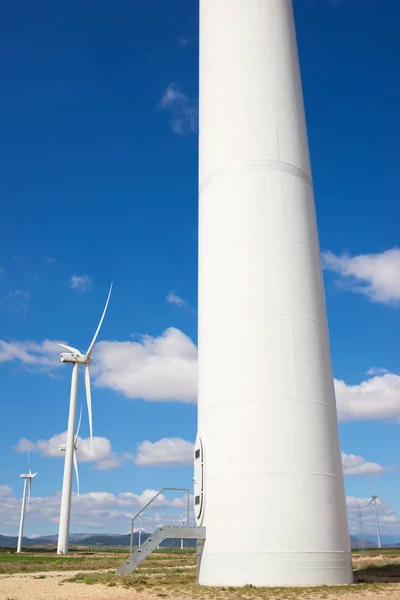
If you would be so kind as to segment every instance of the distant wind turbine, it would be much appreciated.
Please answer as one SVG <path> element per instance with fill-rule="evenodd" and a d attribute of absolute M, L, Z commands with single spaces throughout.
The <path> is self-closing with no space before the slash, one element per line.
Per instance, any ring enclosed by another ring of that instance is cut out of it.
<path fill-rule="evenodd" d="M 367 509 L 372 504 L 374 504 L 375 515 L 376 521 L 376 529 L 378 544 L 378 548 L 380 549 L 382 548 L 381 543 L 380 525 L 379 520 L 379 516 L 377 504 L 377 501 L 386 503 L 387 502 L 377 496 L 376 484 L 374 484 L 374 493 L 371 497 L 368 503 L 363 509 Z"/>
<path fill-rule="evenodd" d="M 72 482 L 72 474 L 75 452 L 75 424 L 79 365 L 84 365 L 85 377 L 84 376 L 88 413 L 91 448 L 93 452 L 92 407 L 91 398 L 90 375 L 89 366 L 92 361 L 91 355 L 108 307 L 113 285 L 111 284 L 106 303 L 98 326 L 92 341 L 85 355 L 77 349 L 62 343 L 58 344 L 70 352 L 59 355 L 62 363 L 73 364 L 71 383 L 70 400 L 65 460 L 61 504 L 58 543 L 57 554 L 68 554 L 68 544 L 70 521 Z"/>
<path fill-rule="evenodd" d="M 28 488 L 28 508 L 29 508 L 31 492 L 32 479 L 38 474 L 36 473 L 32 474 L 31 468 L 30 453 L 28 449 L 28 458 L 29 474 L 21 474 L 20 478 L 24 480 L 23 495 L 22 500 L 21 511 L 19 532 L 17 548 L 17 553 L 21 553 L 23 534 L 26 505 L 26 498 L 27 486 Z"/>
<path fill-rule="evenodd" d="M 138 532 L 138 545 L 139 549 L 141 547 L 142 533 L 146 531 L 145 529 L 141 527 L 141 523 L 139 522 L 138 524 L 139 526 L 136 531 Z"/>
<path fill-rule="evenodd" d="M 179 515 L 181 528 L 182 526 L 183 528 L 187 520 L 187 517 L 183 517 L 180 513 Z M 183 550 L 184 545 L 184 541 L 182 537 L 181 539 L 181 550 Z"/>
<path fill-rule="evenodd" d="M 162 526 L 163 528 L 163 524 L 161 522 L 160 524 L 160 519 L 159 515 L 155 515 L 155 516 L 157 523 L 157 529 L 161 528 Z M 158 551 L 160 549 L 160 545 L 158 545 L 157 548 Z"/>

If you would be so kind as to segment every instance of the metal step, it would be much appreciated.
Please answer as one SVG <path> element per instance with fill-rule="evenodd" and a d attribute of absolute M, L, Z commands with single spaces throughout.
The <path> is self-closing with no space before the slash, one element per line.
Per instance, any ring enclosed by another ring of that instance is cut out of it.
<path fill-rule="evenodd" d="M 205 527 L 189 527 L 168 526 L 164 527 L 160 527 L 144 541 L 140 548 L 137 548 L 121 566 L 116 572 L 118 574 L 128 574 L 133 572 L 165 539 L 193 539 L 197 540 L 201 539 L 205 539 L 206 531 Z"/>

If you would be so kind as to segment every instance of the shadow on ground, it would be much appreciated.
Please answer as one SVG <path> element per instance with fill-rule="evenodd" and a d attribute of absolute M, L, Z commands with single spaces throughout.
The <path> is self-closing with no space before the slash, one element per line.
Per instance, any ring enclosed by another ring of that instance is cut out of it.
<path fill-rule="evenodd" d="M 358 583 L 396 583 L 400 582 L 400 563 L 388 563 L 379 565 L 373 564 L 366 565 L 354 572 L 355 582 Z"/>

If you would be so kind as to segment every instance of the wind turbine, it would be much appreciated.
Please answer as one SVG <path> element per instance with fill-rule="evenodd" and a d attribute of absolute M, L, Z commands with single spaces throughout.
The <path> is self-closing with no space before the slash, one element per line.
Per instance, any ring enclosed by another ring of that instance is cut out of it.
<path fill-rule="evenodd" d="M 29 474 L 21 474 L 20 478 L 24 480 L 23 494 L 22 501 L 21 511 L 19 532 L 17 548 L 17 553 L 21 552 L 24 525 L 26 505 L 26 498 L 27 486 L 28 488 L 28 508 L 29 508 L 32 480 L 38 473 L 32 473 L 31 469 L 30 454 L 28 449 L 28 456 Z"/>
<path fill-rule="evenodd" d="M 361 548 L 363 552 L 365 550 L 364 529 L 363 517 L 362 512 L 362 508 L 359 501 L 357 501 L 357 506 L 359 525 L 359 529 L 361 544 Z"/>
<path fill-rule="evenodd" d="M 163 526 L 162 522 L 160 525 L 160 519 L 159 515 L 155 515 L 155 516 L 157 523 L 157 529 L 162 528 L 160 527 L 164 527 Z M 160 549 L 160 545 L 158 545 L 157 548 L 158 551 Z"/>
<path fill-rule="evenodd" d="M 78 469 L 78 465 L 76 453 L 77 449 L 77 443 L 81 424 L 82 416 L 82 405 L 81 407 L 80 414 L 77 431 L 75 435 L 74 442 L 73 464 L 74 466 L 77 483 L 77 484 L 78 498 L 80 494 L 79 472 Z M 58 445 L 59 449 L 63 452 L 66 452 L 67 445 L 65 444 L 60 444 Z"/>
<path fill-rule="evenodd" d="M 386 502 L 377 496 L 376 484 L 374 484 L 374 493 L 371 497 L 368 503 L 363 509 L 367 509 L 372 504 L 374 504 L 375 515 L 376 521 L 376 528 L 378 544 L 378 548 L 380 549 L 382 548 L 381 543 L 380 527 L 378 510 L 377 505 L 377 501 L 382 502 Z"/>
<path fill-rule="evenodd" d="M 183 527 L 187 520 L 187 517 L 183 517 L 180 513 L 179 515 L 181 528 L 182 527 Z M 184 541 L 182 537 L 181 539 L 181 550 L 183 550 L 184 545 Z"/>
<path fill-rule="evenodd" d="M 64 469 L 60 516 L 58 543 L 57 554 L 67 554 L 69 534 L 71 503 L 72 481 L 72 473 L 75 451 L 75 425 L 78 379 L 78 370 L 80 365 L 84 365 L 84 376 L 88 413 L 91 448 L 93 452 L 92 442 L 93 438 L 92 415 L 92 410 L 89 366 L 92 361 L 91 355 L 108 307 L 113 285 L 111 284 L 105 306 L 98 327 L 87 351 L 86 354 L 82 354 L 79 350 L 73 347 L 60 343 L 59 346 L 68 350 L 68 353 L 62 353 L 60 356 L 61 362 L 73 365 L 72 371 L 68 425 Z"/>
<path fill-rule="evenodd" d="M 140 549 L 141 545 L 142 533 L 143 532 L 147 531 L 145 529 L 141 527 L 141 523 L 140 522 L 138 523 L 139 527 L 135 530 L 138 532 L 138 546 Z"/>

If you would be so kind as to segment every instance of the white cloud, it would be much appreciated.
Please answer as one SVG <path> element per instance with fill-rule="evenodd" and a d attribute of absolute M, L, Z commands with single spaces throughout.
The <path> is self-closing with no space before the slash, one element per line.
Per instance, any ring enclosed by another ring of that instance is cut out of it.
<path fill-rule="evenodd" d="M 154 401 L 169 401 L 196 402 L 197 394 L 197 348 L 191 339 L 178 329 L 170 328 L 157 338 L 145 334 L 137 341 L 120 342 L 116 341 L 106 341 L 97 343 L 94 350 L 94 363 L 92 371 L 95 384 L 116 390 L 131 398 L 138 398 Z M 0 341 L 0 363 L 17 361 L 27 368 L 32 368 L 49 371 L 51 375 L 53 369 L 60 366 L 59 357 L 60 349 L 55 341 L 46 340 L 40 344 L 34 342 Z"/>
<path fill-rule="evenodd" d="M 21 289 L 17 289 L 8 293 L 5 297 L 1 302 L 2 305 L 9 310 L 16 311 L 14 312 L 21 313 L 25 317 L 29 309 L 29 304 L 31 295 L 29 291 Z"/>
<path fill-rule="evenodd" d="M 197 348 L 193 341 L 177 328 L 169 328 L 162 335 L 154 337 L 147 335 L 142 336 L 138 341 L 104 341 L 97 344 L 94 351 L 93 378 L 96 385 L 116 390 L 129 398 L 142 399 L 152 401 L 179 401 L 189 403 L 197 403 Z M 360 384 L 350 385 L 341 380 L 335 380 L 338 413 L 340 421 L 384 420 L 395 420 L 400 422 L 400 377 L 383 369 L 374 368 L 369 370 L 370 376 Z M 40 344 L 33 342 L 0 341 L 0 363 L 15 361 L 32 370 L 44 370 L 52 374 L 55 367 L 59 367 L 59 349 L 55 341 L 46 340 Z"/>
<path fill-rule="evenodd" d="M 128 492 L 116 494 L 105 492 L 96 492 L 82 493 L 79 498 L 73 493 L 71 519 L 72 531 L 87 531 L 127 533 L 130 529 L 130 520 L 134 514 L 156 495 L 156 490 L 146 490 L 141 493 Z M 35 497 L 37 481 L 40 475 L 33 482 L 30 508 L 27 514 L 25 530 L 26 534 L 35 533 L 55 533 L 59 517 L 61 496 L 59 492 L 47 497 Z M 186 496 L 181 493 L 172 498 L 167 493 L 158 498 L 151 507 L 145 511 L 140 519 L 140 526 L 151 532 L 157 527 L 157 516 L 162 524 L 177 524 L 179 520 L 179 513 L 184 511 L 186 504 Z M 17 535 L 20 512 L 20 495 L 23 487 L 17 490 L 18 497 L 14 495 L 12 488 L 4 484 L 0 489 L 0 521 L 2 525 L 2 532 L 7 535 Z M 366 535 L 375 534 L 375 520 L 373 507 L 366 508 L 370 498 L 347 497 L 347 507 L 350 532 L 358 536 L 360 531 L 358 506 L 362 507 L 363 530 Z M 379 502 L 378 505 L 382 534 L 400 535 L 400 524 L 397 514 L 389 505 Z M 193 514 L 190 520 L 193 524 Z"/>
<path fill-rule="evenodd" d="M 91 452 L 90 438 L 84 438 L 78 437 L 77 444 L 77 456 L 78 462 L 93 462 L 96 469 L 103 470 L 109 470 L 121 466 L 122 461 L 112 449 L 111 443 L 107 438 L 94 436 L 93 439 L 93 455 Z M 38 452 L 44 456 L 60 458 L 64 458 L 65 454 L 59 449 L 59 444 L 66 444 L 67 432 L 52 436 L 49 440 L 39 440 L 33 442 L 24 438 L 20 440 L 14 448 L 16 452 L 24 452 L 28 450 L 31 452 Z"/>
<path fill-rule="evenodd" d="M 79 276 L 74 274 L 69 281 L 71 289 L 75 289 L 81 292 L 84 292 L 93 289 L 93 280 L 90 276 L 84 275 Z"/>
<path fill-rule="evenodd" d="M 141 442 L 138 446 L 137 454 L 135 458 L 135 464 L 142 466 L 167 466 L 190 465 L 193 463 L 194 444 L 179 438 L 165 438 L 155 442 L 145 441 Z"/>
<path fill-rule="evenodd" d="M 367 295 L 371 301 L 387 304 L 399 304 L 400 300 L 400 249 L 395 248 L 376 254 L 368 254 L 351 257 L 348 253 L 338 256 L 329 251 L 322 254 L 323 264 L 324 268 L 338 273 L 342 278 L 340 282 L 348 287 L 349 290 Z"/>
<path fill-rule="evenodd" d="M 367 375 L 372 376 L 381 375 L 390 373 L 387 369 L 379 367 L 371 367 L 366 373 Z"/>
<path fill-rule="evenodd" d="M 380 475 L 386 471 L 391 470 L 391 468 L 385 467 L 377 463 L 369 462 L 363 458 L 352 454 L 348 454 L 342 453 L 342 457 L 343 471 L 345 476 L 362 476 L 366 475 L 371 476 L 375 476 Z"/>
<path fill-rule="evenodd" d="M 187 306 L 187 302 L 178 295 L 176 293 L 173 289 L 168 294 L 166 298 L 166 302 L 170 304 L 172 304 L 179 307 L 185 307 Z"/>
<path fill-rule="evenodd" d="M 125 492 L 116 495 L 106 492 L 97 492 L 81 493 L 80 498 L 76 494 L 72 494 L 71 529 L 80 531 L 117 532 L 126 533 L 130 527 L 131 518 L 158 493 L 154 490 L 146 490 L 141 493 Z M 30 505 L 26 520 L 25 532 L 28 536 L 32 530 L 37 536 L 37 531 L 55 533 L 59 518 L 61 496 L 60 491 L 48 497 L 36 497 L 35 493 L 40 475 L 33 481 Z M 141 526 L 152 532 L 156 528 L 157 523 L 154 511 L 163 511 L 160 516 L 165 524 L 178 523 L 178 511 L 185 507 L 186 499 L 181 491 L 177 496 L 162 494 L 141 517 Z M 20 499 L 14 496 L 12 489 L 8 486 L 0 486 L 0 519 L 3 531 L 7 530 L 7 534 L 17 535 L 20 512 Z M 18 489 L 18 495 L 23 491 Z"/>
<path fill-rule="evenodd" d="M 196 402 L 197 396 L 197 349 L 193 341 L 180 330 L 173 328 L 169 328 L 160 337 L 143 336 L 141 341 L 119 342 L 99 342 L 95 349 L 96 370 L 94 370 L 97 385 L 111 388 L 120 392 L 130 398 L 140 398 L 153 401 L 175 400 L 185 402 Z"/>
<path fill-rule="evenodd" d="M 386 373 L 368 379 L 357 385 L 349 385 L 340 380 L 335 380 L 335 387 L 339 420 L 344 421 L 383 420 L 393 420 L 400 421 L 400 376 L 390 373 Z"/>
<path fill-rule="evenodd" d="M 197 126 L 198 110 L 195 102 L 188 97 L 181 89 L 179 85 L 175 83 L 171 83 L 163 92 L 159 105 L 159 109 L 166 111 L 171 115 L 171 128 L 174 133 L 179 135 L 183 135 L 197 131 Z"/>
<path fill-rule="evenodd" d="M 38 367 L 42 369 L 52 368 L 60 364 L 59 358 L 60 350 L 56 341 L 46 340 L 40 343 L 29 341 L 22 342 L 16 341 L 10 341 L 0 340 L 0 362 L 18 361 L 23 364 L 29 367 Z"/>

